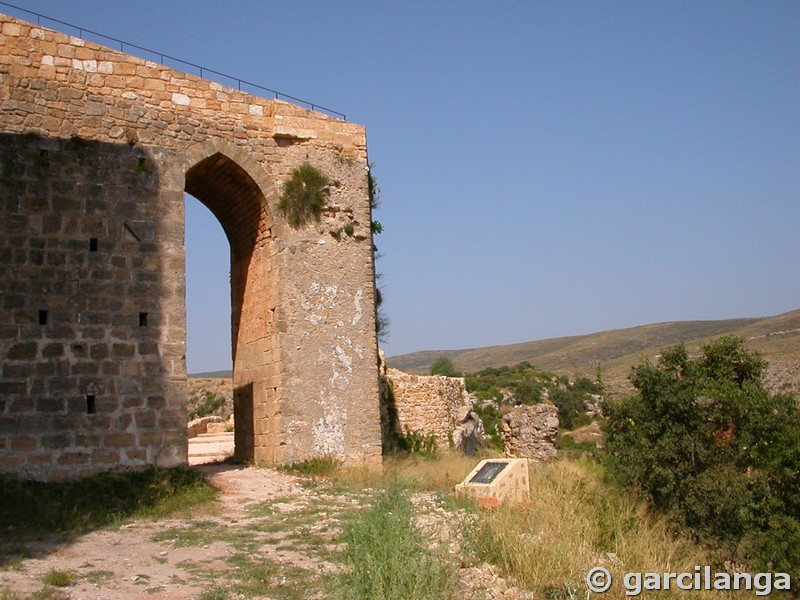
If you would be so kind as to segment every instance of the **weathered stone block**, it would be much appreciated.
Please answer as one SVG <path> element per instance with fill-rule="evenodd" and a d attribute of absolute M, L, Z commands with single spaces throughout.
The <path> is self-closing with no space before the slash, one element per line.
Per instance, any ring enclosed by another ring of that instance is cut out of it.
<path fill-rule="evenodd" d="M 27 393 L 27 386 L 26 382 L 22 381 L 0 381 L 0 394 L 11 395 L 21 395 Z"/>
<path fill-rule="evenodd" d="M 38 352 L 38 343 L 33 341 L 29 342 L 25 342 L 12 345 L 8 350 L 6 354 L 7 359 L 10 360 L 31 361 L 35 358 Z"/>
<path fill-rule="evenodd" d="M 40 398 L 36 400 L 36 407 L 39 412 L 46 413 L 52 413 L 63 412 L 65 409 L 65 402 L 63 399 L 55 398 Z"/>
<path fill-rule="evenodd" d="M 134 447 L 135 441 L 135 435 L 131 433 L 107 433 L 104 438 L 103 445 L 106 448 L 126 449 L 124 448 Z"/>
<path fill-rule="evenodd" d="M 70 445 L 70 436 L 66 434 L 48 434 L 42 436 L 40 442 L 43 449 L 52 450 L 58 450 L 66 448 Z"/>
<path fill-rule="evenodd" d="M 18 436 L 11 439 L 10 450 L 16 452 L 27 453 L 37 451 L 39 447 L 39 439 L 34 436 Z"/>

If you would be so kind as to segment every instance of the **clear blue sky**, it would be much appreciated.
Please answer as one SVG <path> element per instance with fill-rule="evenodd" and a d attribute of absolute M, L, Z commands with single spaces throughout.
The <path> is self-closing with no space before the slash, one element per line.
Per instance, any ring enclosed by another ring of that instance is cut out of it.
<path fill-rule="evenodd" d="M 334 108 L 367 127 L 370 157 L 382 191 L 379 273 L 392 326 L 386 354 L 511 343 L 672 320 L 764 316 L 800 308 L 800 1 L 461 2 L 314 2 L 127 0 L 16 0 L 15 4 Z M 192 199 L 187 205 L 189 372 L 230 367 L 228 249 L 220 228 L 205 208 Z"/>

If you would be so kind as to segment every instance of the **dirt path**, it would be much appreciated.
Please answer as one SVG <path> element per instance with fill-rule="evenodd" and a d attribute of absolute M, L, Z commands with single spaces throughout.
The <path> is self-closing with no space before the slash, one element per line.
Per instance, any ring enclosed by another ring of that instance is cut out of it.
<path fill-rule="evenodd" d="M 0 569 L 0 599 L 19 600 L 28 597 L 56 600 L 190 599 L 215 600 L 222 598 L 322 598 L 323 581 L 343 567 L 334 559 L 343 549 L 336 541 L 343 521 L 354 516 L 370 500 L 371 490 L 338 494 L 323 485 L 309 485 L 307 480 L 268 469 L 223 465 L 206 465 L 199 468 L 221 492 L 214 506 L 189 518 L 150 521 L 142 520 L 81 535 L 69 541 L 51 539 L 27 542 L 11 548 L 0 543 L 0 556 L 11 557 Z M 531 598 L 504 582 L 494 568 L 485 565 L 460 570 L 459 592 L 462 600 Z M 452 518 L 437 502 L 435 495 L 427 493 L 415 495 L 419 526 L 440 532 Z M 47 576 L 57 572 L 73 577 L 71 584 L 62 587 L 46 586 Z M 454 546 L 450 552 L 461 552 Z"/>
<path fill-rule="evenodd" d="M 260 541 L 249 529 L 257 520 L 260 524 L 265 519 L 247 515 L 249 508 L 276 504 L 288 513 L 307 507 L 312 493 L 302 488 L 297 478 L 272 470 L 221 465 L 199 467 L 221 491 L 219 501 L 210 514 L 204 514 L 189 520 L 136 521 L 115 529 L 100 530 L 82 535 L 66 543 L 44 540 L 17 545 L 10 553 L 17 555 L 0 573 L 0 590 L 25 595 L 42 591 L 46 574 L 53 571 L 69 572 L 75 577 L 72 585 L 52 590 L 53 598 L 122 600 L 133 598 L 170 599 L 198 598 L 215 581 L 214 572 L 231 572 L 231 558 Z M 309 567 L 309 558 L 269 544 L 258 544 L 259 556 L 272 563 L 294 559 L 297 568 Z"/>

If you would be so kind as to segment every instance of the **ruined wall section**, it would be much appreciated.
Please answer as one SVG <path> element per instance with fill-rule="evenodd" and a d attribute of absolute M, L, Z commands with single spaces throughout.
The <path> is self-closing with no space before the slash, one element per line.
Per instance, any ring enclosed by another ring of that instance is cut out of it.
<path fill-rule="evenodd" d="M 386 370 L 386 378 L 391 382 L 400 435 L 411 432 L 435 436 L 439 447 L 447 447 L 451 441 L 452 433 L 468 414 L 471 408 L 463 378 L 440 376 L 427 376 L 413 375 L 391 368 Z"/>
<path fill-rule="evenodd" d="M 9 233 L 0 254 L 5 280 L 14 282 L 2 300 L 8 307 L 1 320 L 0 445 L 3 466 L 17 464 L 19 452 L 45 454 L 43 442 L 27 439 L 28 427 L 16 411 L 32 403 L 37 416 L 55 394 L 55 409 L 41 426 L 42 431 L 66 431 L 89 392 L 61 362 L 76 361 L 66 343 L 75 338 L 109 346 L 112 361 L 124 368 L 125 360 L 114 360 L 113 317 L 148 312 L 151 347 L 139 348 L 138 331 L 115 343 L 135 345 L 134 358 L 142 389 L 160 389 L 170 411 L 186 403 L 183 224 L 183 196 L 189 170 L 219 155 L 241 167 L 262 203 L 253 239 L 244 244 L 256 259 L 236 263 L 249 290 L 259 290 L 242 301 L 244 336 L 248 339 L 245 378 L 234 385 L 252 395 L 253 458 L 267 462 L 289 462 L 330 453 L 350 461 L 380 461 L 377 354 L 374 324 L 374 278 L 367 179 L 365 128 L 283 102 L 260 98 L 0 14 L 0 133 L 19 147 L 26 163 L 3 188 L 3 226 Z M 114 264 L 88 269 L 87 278 L 138 281 L 152 277 L 158 292 L 115 287 L 113 293 L 123 307 L 101 311 L 94 334 L 83 326 L 57 336 L 30 328 L 47 302 L 70 307 L 70 319 L 79 315 L 66 274 L 53 275 L 50 263 L 62 247 L 88 245 L 87 236 L 96 236 Z M 294 231 L 277 213 L 279 190 L 293 168 L 308 161 L 331 177 L 329 209 L 321 222 Z M 159 419 L 164 409 L 112 409 L 110 420 L 128 413 L 133 424 L 121 429 L 132 436 L 119 438 L 119 453 L 126 449 L 148 464 L 185 460 L 185 440 L 161 440 L 168 452 L 141 445 L 139 420 Z M 51 164 L 88 142 L 95 153 L 51 181 L 57 192 L 43 190 L 35 172 L 43 150 L 52 151 Z M 105 391 L 95 394 L 98 414 L 105 394 L 111 406 L 121 407 L 137 395 L 146 404 L 148 392 L 122 394 L 125 384 L 104 379 Z M 67 464 L 37 468 L 36 477 L 71 475 L 95 468 L 95 452 Z M 94 183 L 97 201 L 105 204 L 101 233 L 90 231 L 91 214 L 78 218 L 91 200 L 77 185 Z M 83 448 L 68 434 L 47 451 Z M 185 431 L 185 422 L 172 424 L 171 417 L 159 425 L 159 432 Z M 125 250 L 130 228 L 136 236 L 136 250 Z M 4 143 L 3 162 L 13 160 L 12 146 Z M 148 296 L 153 309 L 137 309 Z M 154 350 L 152 363 L 139 353 Z M 353 227 L 352 236 L 343 232 L 349 222 Z"/>

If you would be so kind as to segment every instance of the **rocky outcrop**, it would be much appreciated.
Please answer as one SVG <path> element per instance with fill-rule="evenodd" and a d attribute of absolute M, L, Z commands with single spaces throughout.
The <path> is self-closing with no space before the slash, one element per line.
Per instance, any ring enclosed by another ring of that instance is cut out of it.
<path fill-rule="evenodd" d="M 559 427 L 558 410 L 555 405 L 547 403 L 517 406 L 503 416 L 501 435 L 504 447 L 504 454 L 509 457 L 526 458 L 536 461 L 544 461 L 554 458 L 557 454 L 555 445 Z"/>
<path fill-rule="evenodd" d="M 452 433 L 452 437 L 455 448 L 461 450 L 466 456 L 472 456 L 483 443 L 485 432 L 483 423 L 478 414 L 470 410 L 466 416 Z"/>

